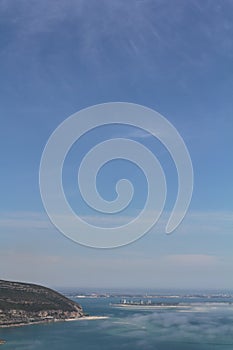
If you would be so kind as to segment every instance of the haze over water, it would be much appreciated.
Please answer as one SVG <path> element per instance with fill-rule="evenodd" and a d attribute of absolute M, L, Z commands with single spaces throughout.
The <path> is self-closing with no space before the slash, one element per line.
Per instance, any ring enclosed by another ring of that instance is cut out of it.
<path fill-rule="evenodd" d="M 69 322 L 64 322 L 46 325 L 36 325 L 16 328 L 0 329 L 0 336 L 8 341 L 3 350 L 15 349 L 20 350 L 42 350 L 52 349 L 61 350 L 81 348 L 87 350 L 96 350 L 100 349 L 113 350 L 121 349 L 130 350 L 135 349 L 172 350 L 232 350 L 233 346 L 233 296 L 215 296 L 211 298 L 207 296 L 179 297 L 158 297 L 151 300 L 157 302 L 179 303 L 175 308 L 164 307 L 158 308 L 117 307 L 109 304 L 118 304 L 122 298 L 118 296 L 106 298 L 82 298 L 78 299 L 83 306 L 85 311 L 92 315 L 106 315 L 107 319 L 88 321 L 84 320 Z M 128 296 L 127 299 L 138 300 L 139 296 L 134 298 Z"/>

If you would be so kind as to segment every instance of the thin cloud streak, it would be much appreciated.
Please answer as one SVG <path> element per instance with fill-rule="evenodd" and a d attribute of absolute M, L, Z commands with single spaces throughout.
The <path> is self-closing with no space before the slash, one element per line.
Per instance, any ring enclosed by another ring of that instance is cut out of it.
<path fill-rule="evenodd" d="M 34 40 L 44 33 L 55 35 L 59 25 L 66 26 L 73 25 L 72 36 L 77 45 L 79 54 L 93 61 L 101 62 L 101 58 L 104 58 L 105 46 L 111 43 L 112 50 L 122 57 L 135 58 L 140 52 L 139 59 L 151 64 L 155 68 L 155 62 L 159 63 L 157 57 L 169 51 L 173 54 L 174 48 L 182 61 L 181 64 L 190 64 L 194 66 L 207 66 L 211 56 L 204 47 L 212 48 L 212 52 L 231 56 L 233 28 L 231 18 L 226 16 L 226 12 L 233 10 L 233 4 L 229 1 L 219 4 L 213 3 L 204 5 L 199 1 L 188 2 L 184 1 L 165 1 L 127 2 L 123 1 L 111 2 L 105 0 L 100 2 L 69 1 L 60 0 L 55 3 L 49 3 L 44 1 L 36 2 L 21 1 L 20 6 L 15 6 L 17 2 L 2 2 L 0 10 L 3 16 L 7 16 L 10 20 L 17 33 L 17 40 L 13 40 L 7 45 L 5 54 L 8 50 L 21 53 L 33 45 Z M 187 42 L 185 35 L 176 35 L 177 30 L 181 28 L 183 22 L 191 10 L 196 16 L 196 23 L 193 23 L 193 29 L 194 37 L 199 38 L 204 42 L 202 52 L 195 52 L 192 42 Z M 34 50 L 35 55 L 39 53 Z M 67 35 L 64 28 L 64 35 Z"/>
<path fill-rule="evenodd" d="M 233 225 L 233 214 L 230 212 L 201 212 L 189 211 L 183 222 L 178 229 L 178 231 L 188 234 L 198 233 L 198 229 L 203 233 L 217 233 L 222 234 L 230 233 Z M 39 212 L 13 212 L 11 213 L 2 213 L 0 221 L 0 228 L 6 228 L 14 230 L 25 228 L 33 230 L 40 228 L 51 230 L 53 226 L 50 222 L 46 214 L 42 214 Z M 133 220 L 137 216 L 139 212 L 135 212 L 135 216 L 123 215 L 102 216 L 100 215 L 84 215 L 80 217 L 86 221 L 99 226 L 115 226 L 122 225 Z M 167 212 L 162 214 L 162 218 L 158 222 L 159 229 L 162 229 L 171 213 Z M 155 213 L 151 212 L 149 215 L 154 217 Z M 148 219 L 149 223 L 150 219 Z"/>

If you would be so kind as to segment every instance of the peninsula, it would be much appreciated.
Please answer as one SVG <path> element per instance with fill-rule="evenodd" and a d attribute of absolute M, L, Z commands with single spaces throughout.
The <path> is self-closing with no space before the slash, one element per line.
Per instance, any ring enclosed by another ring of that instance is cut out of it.
<path fill-rule="evenodd" d="M 77 303 L 67 298 L 54 290 L 41 286 L 33 284 L 15 282 L 0 280 L 0 328 L 3 327 L 17 326 L 36 323 L 62 321 L 81 318 L 84 314 L 82 307 Z"/>

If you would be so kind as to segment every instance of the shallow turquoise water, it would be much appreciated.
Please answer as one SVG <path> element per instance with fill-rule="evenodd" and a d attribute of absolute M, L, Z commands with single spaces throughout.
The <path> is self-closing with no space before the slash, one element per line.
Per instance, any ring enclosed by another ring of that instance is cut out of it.
<path fill-rule="evenodd" d="M 178 307 L 174 309 L 152 309 L 148 310 L 135 308 L 116 308 L 109 305 L 110 302 L 115 300 L 100 298 L 102 299 L 82 299 L 81 303 L 86 311 L 93 315 L 106 315 L 110 317 L 105 320 L 94 320 L 84 321 L 64 322 L 46 325 L 36 325 L 17 328 L 0 329 L 0 338 L 6 339 L 7 343 L 1 347 L 4 350 L 14 349 L 21 350 L 57 350 L 74 349 L 95 350 L 99 349 L 108 350 L 122 349 L 129 350 L 145 349 L 164 350 L 233 350 L 233 305 L 227 304 L 208 304 L 198 301 L 192 300 L 192 304 L 187 307 Z"/>

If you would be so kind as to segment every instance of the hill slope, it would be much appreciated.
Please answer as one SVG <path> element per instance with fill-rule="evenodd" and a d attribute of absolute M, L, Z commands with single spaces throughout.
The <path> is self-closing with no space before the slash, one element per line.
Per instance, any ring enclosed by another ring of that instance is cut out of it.
<path fill-rule="evenodd" d="M 0 280 L 0 327 L 20 324 L 24 324 L 36 322 L 41 322 L 63 320 L 73 318 L 78 318 L 83 316 L 83 311 L 81 306 L 60 294 L 48 288 L 33 284 L 14 282 Z"/>

